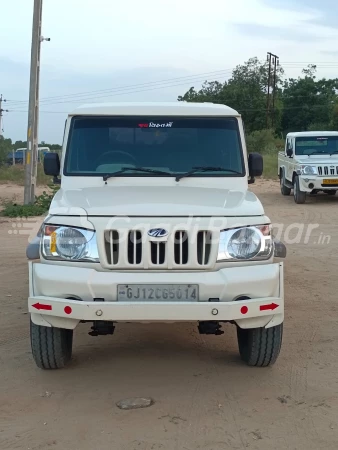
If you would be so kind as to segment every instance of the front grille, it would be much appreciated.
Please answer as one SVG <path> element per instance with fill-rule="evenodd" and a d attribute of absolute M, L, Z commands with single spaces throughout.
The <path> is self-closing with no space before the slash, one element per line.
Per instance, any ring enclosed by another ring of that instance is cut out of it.
<path fill-rule="evenodd" d="M 108 230 L 104 232 L 105 240 L 104 245 L 105 255 L 104 264 L 106 268 L 117 269 L 123 268 L 130 269 L 157 269 L 199 269 L 209 267 L 212 262 L 211 259 L 216 259 L 216 248 L 212 253 L 212 233 L 208 231 L 182 230 L 175 231 L 168 236 L 167 240 L 159 238 L 148 237 L 146 230 Z M 218 246 L 217 242 L 214 246 Z"/>
<path fill-rule="evenodd" d="M 338 166 L 318 166 L 318 174 L 321 176 L 326 176 L 331 175 L 333 176 L 338 175 Z"/>
<path fill-rule="evenodd" d="M 211 249 L 211 232 L 207 231 L 199 231 L 197 237 L 197 259 L 199 264 L 202 265 L 207 265 L 209 262 L 210 255 Z"/>
<path fill-rule="evenodd" d="M 183 265 L 187 264 L 188 260 L 188 235 L 186 231 L 178 231 L 175 233 L 174 240 L 174 260 L 176 264 Z"/>
<path fill-rule="evenodd" d="M 128 233 L 128 260 L 129 264 L 140 264 L 142 260 L 142 235 L 141 231 L 139 231 L 133 230 Z"/>

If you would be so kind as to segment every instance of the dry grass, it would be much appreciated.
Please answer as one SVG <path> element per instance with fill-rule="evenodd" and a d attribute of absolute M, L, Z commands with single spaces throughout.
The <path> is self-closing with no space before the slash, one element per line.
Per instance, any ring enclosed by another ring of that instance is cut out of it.
<path fill-rule="evenodd" d="M 18 165 L 6 167 L 8 166 L 0 167 L 0 183 L 14 183 L 18 185 L 24 185 L 24 165 Z M 51 177 L 44 174 L 42 165 L 38 163 L 38 167 L 37 184 L 40 185 L 46 185 L 51 183 Z"/>
<path fill-rule="evenodd" d="M 278 155 L 277 151 L 272 153 L 268 153 L 263 155 L 264 168 L 263 169 L 263 178 L 270 179 L 277 179 L 278 169 Z"/>

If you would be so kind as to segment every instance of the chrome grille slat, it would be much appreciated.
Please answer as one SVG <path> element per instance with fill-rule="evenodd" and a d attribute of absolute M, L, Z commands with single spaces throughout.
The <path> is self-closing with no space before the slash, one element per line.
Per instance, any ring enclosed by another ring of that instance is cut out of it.
<path fill-rule="evenodd" d="M 187 231 L 181 230 L 175 232 L 174 237 L 174 264 L 180 266 L 185 265 L 188 263 L 189 255 L 189 250 L 188 235 Z"/>
<path fill-rule="evenodd" d="M 134 265 L 140 265 L 142 262 L 142 235 L 141 231 L 135 230 L 133 230 L 128 233 L 127 242 L 127 259 L 129 264 Z"/>
<path fill-rule="evenodd" d="M 209 262 L 210 255 L 211 251 L 211 233 L 208 231 L 199 231 L 197 237 L 197 259 L 199 264 L 203 266 L 208 264 Z"/>
<path fill-rule="evenodd" d="M 136 231 L 133 231 L 133 237 L 134 241 L 132 242 L 134 242 L 133 249 L 133 261 L 135 264 L 136 258 L 136 248 L 137 248 L 135 243 L 136 241 Z"/>
<path fill-rule="evenodd" d="M 110 231 L 109 234 L 110 250 L 110 260 L 113 265 L 114 263 L 114 256 L 113 252 L 114 246 L 114 242 L 113 231 Z"/>
<path fill-rule="evenodd" d="M 152 242 L 154 241 L 150 242 L 150 254 L 151 264 L 155 266 L 163 265 L 165 263 L 166 257 L 167 248 L 166 246 L 167 242 Z"/>
<path fill-rule="evenodd" d="M 202 264 L 205 264 L 205 233 L 204 231 L 202 235 L 203 237 L 203 242 L 202 246 L 203 250 L 202 257 Z"/>
<path fill-rule="evenodd" d="M 119 262 L 120 253 L 120 249 L 119 240 L 120 236 L 117 230 L 110 230 L 105 232 L 104 236 L 104 240 L 106 252 L 106 256 L 109 264 L 113 266 L 116 266 Z"/>

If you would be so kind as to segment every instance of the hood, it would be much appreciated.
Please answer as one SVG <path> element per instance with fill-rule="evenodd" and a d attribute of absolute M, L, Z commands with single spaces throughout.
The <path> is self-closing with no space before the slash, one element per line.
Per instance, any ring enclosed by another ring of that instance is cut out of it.
<path fill-rule="evenodd" d="M 255 195 L 249 191 L 239 191 L 214 188 L 190 187 L 179 185 L 173 186 L 114 186 L 92 187 L 77 189 L 60 189 L 55 196 L 50 209 L 50 214 L 63 215 L 112 216 L 137 216 L 141 217 L 150 216 L 221 216 L 225 217 L 262 216 L 264 212 L 262 205 Z"/>
<path fill-rule="evenodd" d="M 338 154 L 335 154 L 330 157 L 329 155 L 322 154 L 320 155 L 313 155 L 309 156 L 305 155 L 296 155 L 299 162 L 303 164 L 310 165 L 337 165 L 338 161 Z"/>

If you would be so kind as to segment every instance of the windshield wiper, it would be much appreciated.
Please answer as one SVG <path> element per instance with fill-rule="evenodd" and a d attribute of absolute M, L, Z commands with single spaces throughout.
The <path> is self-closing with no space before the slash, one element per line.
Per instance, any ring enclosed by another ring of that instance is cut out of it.
<path fill-rule="evenodd" d="M 194 167 L 189 171 L 180 175 L 176 176 L 175 180 L 176 180 L 177 183 L 181 179 L 185 177 L 188 177 L 198 172 L 209 172 L 207 171 L 214 172 L 228 172 L 240 175 L 242 175 L 242 173 L 234 170 L 221 167 L 220 167 L 219 167 L 199 166 L 201 167 Z"/>
<path fill-rule="evenodd" d="M 170 175 L 170 172 L 163 171 L 159 170 L 141 167 L 122 167 L 121 170 L 111 173 L 103 175 L 103 181 L 107 181 L 110 178 L 117 176 L 126 172 L 127 171 L 138 171 L 142 172 L 151 173 L 162 175 Z"/>
<path fill-rule="evenodd" d="M 309 156 L 317 154 L 317 155 L 321 155 L 326 154 L 325 152 L 321 151 L 317 151 L 313 152 L 307 155 Z"/>

